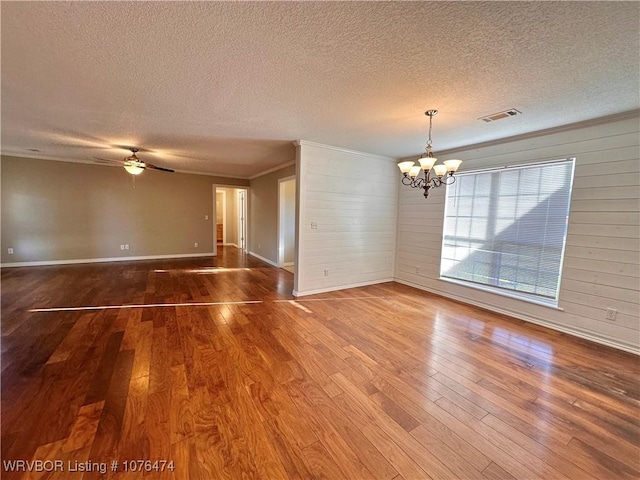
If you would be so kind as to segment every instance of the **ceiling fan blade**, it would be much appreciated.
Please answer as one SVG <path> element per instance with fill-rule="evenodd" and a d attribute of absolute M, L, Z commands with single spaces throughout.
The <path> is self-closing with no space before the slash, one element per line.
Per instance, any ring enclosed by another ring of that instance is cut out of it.
<path fill-rule="evenodd" d="M 114 160 L 106 159 L 98 157 L 94 157 L 92 158 L 95 163 L 118 165 L 122 166 L 123 162 L 118 160 Z"/>
<path fill-rule="evenodd" d="M 175 172 L 175 170 L 167 168 L 155 166 L 155 165 L 148 163 L 145 162 L 145 167 L 151 169 L 168 172 L 172 172 L 171 173 Z"/>
<path fill-rule="evenodd" d="M 57 143 L 52 146 L 58 147 L 62 147 L 66 149 L 84 149 L 105 150 L 109 149 L 109 147 L 105 147 L 89 145 L 73 144 L 67 144 Z"/>

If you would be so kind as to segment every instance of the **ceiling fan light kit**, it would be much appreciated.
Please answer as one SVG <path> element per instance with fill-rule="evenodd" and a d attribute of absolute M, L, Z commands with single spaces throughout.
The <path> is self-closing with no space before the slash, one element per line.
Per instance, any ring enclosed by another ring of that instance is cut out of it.
<path fill-rule="evenodd" d="M 124 159 L 123 166 L 126 171 L 132 175 L 139 175 L 147 168 L 163 171 L 170 172 L 174 172 L 174 170 L 166 168 L 156 166 L 142 161 L 138 158 L 136 154 L 139 150 L 136 148 L 129 148 L 132 154 Z"/>
<path fill-rule="evenodd" d="M 404 161 L 397 164 L 403 175 L 401 181 L 403 185 L 413 188 L 420 188 L 424 190 L 424 197 L 427 198 L 429 194 L 429 190 L 440 186 L 453 184 L 455 181 L 454 173 L 458 170 L 462 162 L 461 160 L 447 160 L 440 164 L 435 165 L 437 158 L 433 156 L 432 149 L 432 121 L 434 116 L 438 114 L 438 110 L 426 110 L 425 115 L 429 117 L 429 132 L 425 152 L 418 159 L 419 166 L 413 161 Z M 430 174 L 433 169 L 434 175 Z M 423 171 L 423 176 L 419 175 Z"/>
<path fill-rule="evenodd" d="M 124 159 L 124 169 L 129 173 L 133 175 L 138 175 L 142 173 L 145 168 L 145 164 L 139 160 L 136 154 L 139 150 L 136 148 L 130 148 L 132 155 Z"/>
<path fill-rule="evenodd" d="M 129 165 L 124 165 L 125 170 L 129 173 L 133 175 L 138 175 L 143 172 L 144 168 L 141 167 L 137 165 L 131 165 L 133 164 Z"/>
<path fill-rule="evenodd" d="M 133 175 L 138 175 L 144 171 L 144 168 L 136 164 L 131 163 L 127 163 L 124 165 L 124 169 L 129 173 Z"/>

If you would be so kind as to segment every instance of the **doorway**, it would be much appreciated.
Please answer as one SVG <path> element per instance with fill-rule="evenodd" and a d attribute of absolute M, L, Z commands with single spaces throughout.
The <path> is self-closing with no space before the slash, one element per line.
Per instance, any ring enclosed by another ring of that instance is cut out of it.
<path fill-rule="evenodd" d="M 295 176 L 279 179 L 278 200 L 278 266 L 294 274 L 295 268 L 295 241 L 296 219 L 296 185 Z"/>
<path fill-rule="evenodd" d="M 214 186 L 215 210 L 214 218 L 216 219 L 213 231 L 214 241 L 217 246 L 228 246 L 237 247 L 246 253 L 248 233 L 247 220 L 247 189 L 222 186 Z"/>
<path fill-rule="evenodd" d="M 227 232 L 226 217 L 227 208 L 226 195 L 227 193 L 225 188 L 216 188 L 215 195 L 216 203 L 216 210 L 215 214 L 216 222 L 215 235 L 216 245 L 222 245 L 226 244 L 226 236 Z"/>

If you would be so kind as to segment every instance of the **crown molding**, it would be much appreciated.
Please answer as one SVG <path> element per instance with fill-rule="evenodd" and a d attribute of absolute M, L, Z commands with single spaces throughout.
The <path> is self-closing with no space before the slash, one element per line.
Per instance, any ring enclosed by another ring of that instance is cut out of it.
<path fill-rule="evenodd" d="M 283 164 L 275 167 L 274 167 L 254 175 L 248 177 L 249 181 L 254 179 L 282 169 L 286 168 L 296 164 L 295 160 Z"/>
<path fill-rule="evenodd" d="M 389 161 L 397 161 L 398 159 L 394 157 L 390 157 L 372 153 L 353 150 L 348 149 L 340 147 L 323 144 L 304 140 L 297 140 L 292 143 L 297 147 L 302 146 L 310 146 L 349 154 L 376 158 Z"/>

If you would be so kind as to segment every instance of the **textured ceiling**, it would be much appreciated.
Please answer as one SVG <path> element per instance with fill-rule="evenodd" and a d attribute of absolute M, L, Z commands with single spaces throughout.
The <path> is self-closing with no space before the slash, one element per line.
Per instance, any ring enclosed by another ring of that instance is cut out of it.
<path fill-rule="evenodd" d="M 141 159 L 178 170 L 242 177 L 249 177 L 294 160 L 293 140 L 300 139 L 396 157 L 418 154 L 424 149 L 428 122 L 423 111 L 434 108 L 441 112 L 434 120 L 434 151 L 449 149 L 640 108 L 639 2 L 1 2 L 2 78 L 2 154 L 89 162 L 94 157 L 121 159 L 127 153 L 123 146 L 141 146 Z M 489 124 L 477 118 L 509 108 L 517 108 L 524 114 Z"/>

